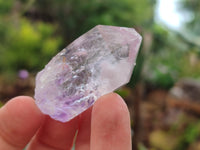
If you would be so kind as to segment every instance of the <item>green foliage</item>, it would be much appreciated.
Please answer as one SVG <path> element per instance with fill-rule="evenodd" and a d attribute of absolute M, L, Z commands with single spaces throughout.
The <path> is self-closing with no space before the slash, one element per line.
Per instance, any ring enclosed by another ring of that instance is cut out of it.
<path fill-rule="evenodd" d="M 173 42 L 174 38 L 172 38 L 168 43 L 168 48 L 166 47 L 160 50 L 156 53 L 152 53 L 149 57 L 148 60 L 149 64 L 147 66 L 148 76 L 146 71 L 146 79 L 158 86 L 169 88 L 170 87 L 174 84 L 174 82 L 181 78 L 187 77 L 199 79 L 200 69 L 200 56 L 198 51 L 196 48 L 192 48 L 188 47 L 185 43 L 183 43 L 180 41 L 174 44 L 174 43 L 170 44 L 170 42 Z"/>
<path fill-rule="evenodd" d="M 125 98 L 130 95 L 130 90 L 125 88 L 121 88 L 115 91 L 115 92 L 121 96 L 121 97 Z"/>
<path fill-rule="evenodd" d="M 177 57 L 181 57 L 181 54 L 173 44 L 173 41 L 171 41 L 172 37 L 170 37 L 170 33 L 167 30 L 160 26 L 156 25 L 154 25 L 153 30 L 153 41 L 154 41 L 151 48 L 151 53 L 148 54 L 147 62 L 145 64 L 144 79 L 149 83 L 157 87 L 168 88 L 170 88 L 174 83 L 176 79 L 179 67 L 177 64 Z"/>
<path fill-rule="evenodd" d="M 150 54 L 148 57 L 148 64 L 146 64 L 145 68 L 145 80 L 149 83 L 155 86 L 164 88 L 168 88 L 172 87 L 175 82 L 180 78 L 186 77 L 195 78 L 199 79 L 200 69 L 200 61 L 197 54 L 193 51 L 187 51 L 185 52 L 178 49 L 163 49 L 159 51 L 160 52 Z"/>
<path fill-rule="evenodd" d="M 181 137 L 178 145 L 176 149 L 177 150 L 187 150 L 189 145 L 198 139 L 200 135 L 200 122 L 196 123 L 191 123 L 185 130 Z"/>
<path fill-rule="evenodd" d="M 200 32 L 199 28 L 200 24 L 200 15 L 199 11 L 200 5 L 200 1 L 198 0 L 194 0 L 190 1 L 186 0 L 182 0 L 182 2 L 180 6 L 180 9 L 182 12 L 190 15 L 192 19 L 188 22 L 186 24 L 186 28 L 191 32 L 196 35 L 200 36 Z"/>
<path fill-rule="evenodd" d="M 151 48 L 153 53 L 155 53 L 163 49 L 164 48 L 168 47 L 170 45 L 168 45 L 169 43 L 167 39 L 169 35 L 169 31 L 161 26 L 157 24 L 155 24 L 152 29 L 153 37 L 153 43 L 152 48 Z"/>
<path fill-rule="evenodd" d="M 128 84 L 129 87 L 134 88 L 138 81 L 140 81 L 142 77 L 141 75 L 143 67 L 144 61 L 144 57 L 145 57 L 143 53 L 142 52 L 142 48 L 140 48 L 137 58 L 136 63 L 136 65 L 133 71 L 130 82 Z"/>
<path fill-rule="evenodd" d="M 198 53 L 191 49 L 191 50 L 185 53 L 185 54 L 180 61 L 181 68 L 179 74 L 180 74 L 180 78 L 185 77 L 189 77 L 193 78 L 200 79 L 200 58 L 199 60 L 200 56 Z"/>
<path fill-rule="evenodd" d="M 7 1 L 3 0 L 0 0 L 0 15 L 7 14 L 10 12 L 13 5 L 11 4 L 13 4 L 13 0 L 5 0 Z"/>
<path fill-rule="evenodd" d="M 41 0 L 36 1 L 36 6 L 39 12 L 47 15 L 46 17 L 50 18 L 58 22 L 60 26 L 60 31 L 63 35 L 69 42 L 73 40 L 91 28 L 98 24 L 126 26 L 132 27 L 135 26 L 151 27 L 153 20 L 154 12 L 153 8 L 154 0 L 143 0 L 139 1 L 135 0 L 100 0 L 69 0 L 67 1 L 63 0 L 57 1 Z"/>
<path fill-rule="evenodd" d="M 34 24 L 29 21 L 25 19 L 20 19 L 17 27 L 13 27 L 11 26 L 7 32 L 6 38 L 3 44 L 4 46 L 0 51 L 1 52 L 0 59 L 0 71 L 5 73 L 6 72 L 11 72 L 16 71 L 20 69 L 27 69 L 30 71 L 34 71 L 42 68 L 48 61 L 57 51 L 61 42 L 60 38 L 55 36 L 53 37 L 55 30 L 52 25 L 45 23 L 40 22 L 34 23 Z"/>
<path fill-rule="evenodd" d="M 141 143 L 138 144 L 138 149 L 141 150 L 147 150 L 147 148 Z"/>
<path fill-rule="evenodd" d="M 0 109 L 3 105 L 3 104 L 0 100 Z"/>
<path fill-rule="evenodd" d="M 185 39 L 181 36 L 175 32 L 171 32 L 163 28 L 162 26 L 154 25 L 153 30 L 153 43 L 151 48 L 151 52 L 147 54 L 147 55 L 144 72 L 144 78 L 147 82 L 156 87 L 166 88 L 168 89 L 173 86 L 176 81 L 180 78 L 185 77 L 199 78 L 200 68 L 199 52 L 197 47 L 192 46 L 188 43 L 186 43 Z"/>

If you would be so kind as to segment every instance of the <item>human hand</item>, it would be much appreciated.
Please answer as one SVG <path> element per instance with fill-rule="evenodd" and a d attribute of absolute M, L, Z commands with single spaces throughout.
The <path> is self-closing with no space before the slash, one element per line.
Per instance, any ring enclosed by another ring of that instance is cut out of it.
<path fill-rule="evenodd" d="M 34 100 L 30 97 L 22 96 L 14 98 L 5 105 L 0 109 L 0 150 L 22 150 L 28 143 L 27 150 L 71 150 L 74 140 L 76 146 L 75 150 L 131 150 L 131 137 L 130 122 L 129 113 L 126 105 L 120 96 L 116 94 L 112 93 L 106 95 L 102 97 L 95 103 L 93 107 L 84 112 L 80 115 L 68 122 L 64 123 L 59 122 L 52 119 L 48 116 L 42 114 L 35 104 Z M 76 141 L 74 139 L 77 131 Z"/>

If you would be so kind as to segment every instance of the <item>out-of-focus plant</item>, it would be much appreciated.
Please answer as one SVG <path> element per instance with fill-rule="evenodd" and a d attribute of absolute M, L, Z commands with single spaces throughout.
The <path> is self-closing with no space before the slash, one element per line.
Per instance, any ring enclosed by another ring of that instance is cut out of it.
<path fill-rule="evenodd" d="M 54 31 L 54 29 L 52 25 L 40 22 L 34 23 L 34 24 L 29 21 L 25 19 L 21 19 L 23 20 L 19 20 L 19 24 L 13 28 L 9 28 L 9 29 L 6 34 L 6 39 L 3 44 L 5 46 L 1 47 L 0 53 L 1 51 L 0 60 L 0 71 L 3 72 L 12 71 L 16 71 L 23 68 L 33 71 L 39 69 L 41 69 L 50 58 L 51 57 L 56 53 L 61 42 L 61 38 L 54 36 L 53 37 Z"/>
<path fill-rule="evenodd" d="M 35 12 L 29 12 L 30 15 L 36 13 L 43 14 L 44 18 L 40 18 L 47 21 L 54 21 L 58 22 L 60 26 L 60 30 L 64 37 L 69 41 L 73 40 L 82 34 L 96 25 L 100 24 L 111 25 L 134 27 L 138 26 L 143 27 L 149 28 L 153 25 L 154 8 L 155 0 L 139 0 L 141 1 L 133 0 L 75 0 L 61 0 L 57 1 L 47 0 L 36 0 L 35 3 Z"/>
<path fill-rule="evenodd" d="M 12 8 L 13 2 L 13 0 L 9 0 L 3 1 L 5 0 L 0 0 L 0 14 L 3 15 L 8 13 L 8 11 L 9 13 Z"/>
<path fill-rule="evenodd" d="M 144 71 L 144 77 L 145 81 L 146 81 L 152 85 L 159 87 L 166 88 L 168 88 L 172 86 L 175 80 L 176 75 L 177 71 L 176 60 L 177 62 L 177 55 L 179 55 L 176 49 L 177 48 L 174 48 L 170 42 L 169 33 L 168 31 L 161 26 L 157 25 L 156 24 L 153 28 L 153 43 L 151 48 L 151 52 L 147 55 Z"/>
<path fill-rule="evenodd" d="M 139 143 L 138 148 L 140 150 L 147 150 L 147 148 L 141 143 Z"/>
<path fill-rule="evenodd" d="M 190 32 L 196 36 L 200 37 L 200 32 L 199 28 L 200 24 L 200 15 L 199 11 L 200 5 L 200 1 L 198 0 L 192 0 L 190 1 L 186 0 L 182 0 L 180 4 L 180 10 L 185 16 L 187 20 L 186 24 L 185 25 L 186 29 Z"/>
<path fill-rule="evenodd" d="M 3 104 L 0 100 L 0 109 L 3 105 Z"/>
<path fill-rule="evenodd" d="M 178 146 L 177 145 L 176 150 L 187 150 L 190 144 L 196 141 L 200 136 L 200 122 L 196 122 L 198 123 L 193 123 L 189 124 L 187 128 L 185 130 L 180 139 Z"/>
<path fill-rule="evenodd" d="M 40 21 L 34 22 L 26 19 L 21 16 L 20 11 L 15 12 L 17 8 L 15 8 L 15 2 L 11 0 L 6 1 L 5 3 L 1 0 L 0 0 L 0 4 L 2 3 L 4 5 L 0 5 L 0 34 L 1 34 L 0 39 L 0 73 L 7 74 L 16 74 L 17 71 L 21 69 L 26 69 L 29 71 L 37 71 L 42 68 L 57 51 L 62 41 L 60 37 L 55 34 L 56 26 L 52 24 L 46 23 Z"/>
<path fill-rule="evenodd" d="M 145 65 L 144 73 L 144 77 L 145 81 L 146 81 L 152 85 L 163 88 L 169 88 L 174 85 L 175 82 L 180 78 L 184 77 L 188 77 L 199 78 L 200 68 L 200 62 L 199 57 L 198 48 L 190 45 L 184 38 L 175 32 L 172 32 L 168 31 L 161 26 L 155 25 L 153 29 L 153 41 L 154 41 L 152 45 L 151 51 L 148 55 Z"/>
<path fill-rule="evenodd" d="M 121 96 L 121 97 L 125 98 L 130 95 L 130 90 L 127 88 L 121 88 L 115 91 L 115 92 Z"/>

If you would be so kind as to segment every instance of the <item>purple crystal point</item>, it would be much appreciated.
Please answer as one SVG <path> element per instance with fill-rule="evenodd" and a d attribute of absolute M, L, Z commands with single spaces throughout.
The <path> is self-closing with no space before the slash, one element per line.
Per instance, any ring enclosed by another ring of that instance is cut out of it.
<path fill-rule="evenodd" d="M 46 65 L 44 69 L 37 74 L 36 81 L 35 95 L 36 103 L 43 113 L 49 115 L 54 119 L 63 122 L 67 122 L 91 106 L 99 97 L 112 91 L 129 82 L 135 63 L 139 47 L 142 39 L 140 35 L 132 28 L 117 27 L 111 26 L 98 25 L 77 39 L 59 53 Z"/>

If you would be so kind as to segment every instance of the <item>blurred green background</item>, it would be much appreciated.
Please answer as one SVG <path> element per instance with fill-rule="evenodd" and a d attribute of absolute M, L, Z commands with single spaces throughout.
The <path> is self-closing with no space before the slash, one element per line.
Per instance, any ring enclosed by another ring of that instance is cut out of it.
<path fill-rule="evenodd" d="M 0 107 L 11 98 L 18 95 L 34 95 L 34 78 L 37 72 L 42 69 L 45 65 L 53 56 L 78 37 L 93 27 L 98 24 L 131 27 L 135 28 L 143 37 L 143 41 L 134 71 L 130 83 L 117 91 L 125 100 L 130 111 L 133 133 L 133 150 L 200 150 L 200 63 L 200 0 L 97 0 L 24 0 L 0 0 Z"/>

